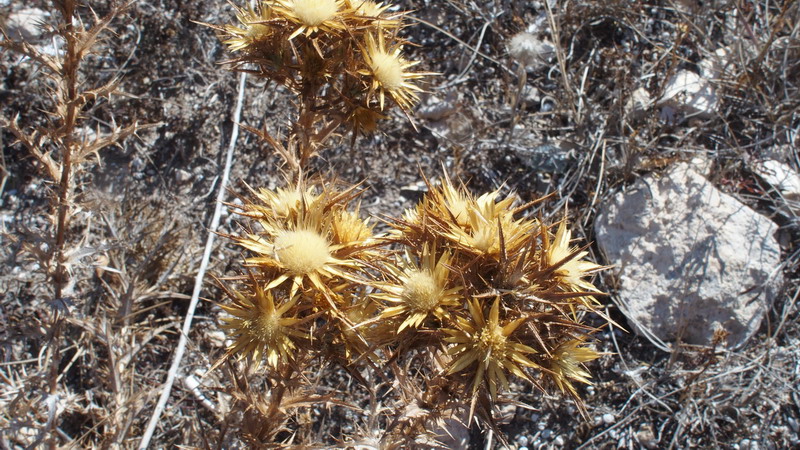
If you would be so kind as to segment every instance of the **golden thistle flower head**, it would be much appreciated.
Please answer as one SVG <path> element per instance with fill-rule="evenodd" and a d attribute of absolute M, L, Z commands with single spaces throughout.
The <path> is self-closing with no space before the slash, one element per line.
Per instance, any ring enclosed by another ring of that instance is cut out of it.
<path fill-rule="evenodd" d="M 262 214 L 247 214 L 252 217 L 259 218 L 277 218 L 289 220 L 294 220 L 301 214 L 304 209 L 314 208 L 319 196 L 314 194 L 313 186 L 305 190 L 298 186 L 287 188 L 279 188 L 274 191 L 262 188 L 254 195 L 262 204 L 253 204 L 249 205 L 249 209 L 253 212 Z"/>
<path fill-rule="evenodd" d="M 585 251 L 578 252 L 576 247 L 570 247 L 571 232 L 567 228 L 565 219 L 559 226 L 553 241 L 548 247 L 546 253 L 547 263 L 551 266 L 558 266 L 554 273 L 565 290 L 572 292 L 599 292 L 595 286 L 584 278 L 604 267 L 591 262 L 582 260 L 589 253 Z"/>
<path fill-rule="evenodd" d="M 275 35 L 275 29 L 265 23 L 274 17 L 272 10 L 268 5 L 263 4 L 255 9 L 249 7 L 245 8 L 237 8 L 236 16 L 240 25 L 226 25 L 220 29 L 229 36 L 222 42 L 227 45 L 231 51 L 253 50 L 260 45 L 273 39 Z"/>
<path fill-rule="evenodd" d="M 521 317 L 504 324 L 500 324 L 499 315 L 500 297 L 497 297 L 490 309 L 488 321 L 485 317 L 479 300 L 474 298 L 468 302 L 470 318 L 457 318 L 456 329 L 444 329 L 449 336 L 444 340 L 455 345 L 447 350 L 448 354 L 453 356 L 454 360 L 448 369 L 448 374 L 457 373 L 476 363 L 477 367 L 473 383 L 473 394 L 486 379 L 491 396 L 495 399 L 499 384 L 503 389 L 508 389 L 508 382 L 505 372 L 530 380 L 523 370 L 524 367 L 539 368 L 537 364 L 528 359 L 525 355 L 535 353 L 535 349 L 511 339 L 511 335 L 526 319 Z"/>
<path fill-rule="evenodd" d="M 444 317 L 446 308 L 459 305 L 461 301 L 460 292 L 464 289 L 460 286 L 450 286 L 451 275 L 448 266 L 452 257 L 448 252 L 444 252 L 437 258 L 436 248 L 429 248 L 426 244 L 424 248 L 418 266 L 410 254 L 406 253 L 405 258 L 401 263 L 402 268 L 387 264 L 385 269 L 396 282 L 390 283 L 381 283 L 376 285 L 383 293 L 374 295 L 375 298 L 382 299 L 393 305 L 385 309 L 381 314 L 380 318 L 389 318 L 399 316 L 406 316 L 397 331 L 401 332 L 407 327 L 418 328 L 426 318 L 432 315 L 440 319 Z"/>
<path fill-rule="evenodd" d="M 346 0 L 346 4 L 348 8 L 353 10 L 357 14 L 365 17 L 376 18 L 380 17 L 391 5 L 384 5 L 380 3 L 369 0 Z"/>
<path fill-rule="evenodd" d="M 248 265 L 267 269 L 278 274 L 267 284 L 266 289 L 272 289 L 291 279 L 292 283 L 291 292 L 293 296 L 307 279 L 318 291 L 329 292 L 331 288 L 322 281 L 333 276 L 346 277 L 345 268 L 349 263 L 338 259 L 332 254 L 338 247 L 333 244 L 326 233 L 312 223 L 306 223 L 296 227 L 287 226 L 279 224 L 267 224 L 264 234 L 250 234 L 237 238 L 240 245 L 258 254 L 245 260 Z"/>
<path fill-rule="evenodd" d="M 252 282 L 254 292 L 246 294 L 236 291 L 227 291 L 233 301 L 232 305 L 221 306 L 230 316 L 223 319 L 222 327 L 234 341 L 227 351 L 226 357 L 235 355 L 240 359 L 248 356 L 258 366 L 264 357 L 270 366 L 275 367 L 290 360 L 296 345 L 291 338 L 301 338 L 306 335 L 295 327 L 300 320 L 287 314 L 296 306 L 298 297 L 295 297 L 281 305 L 276 305 L 272 292 L 263 290 L 256 282 Z"/>
<path fill-rule="evenodd" d="M 419 63 L 419 61 L 410 62 L 401 56 L 402 47 L 398 43 L 387 48 L 383 31 L 379 30 L 377 39 L 371 33 L 366 35 L 366 46 L 364 50 L 364 58 L 367 68 L 358 73 L 371 77 L 372 81 L 368 98 L 372 98 L 375 92 L 378 94 L 380 109 L 384 109 L 386 96 L 390 97 L 403 111 L 408 111 L 418 100 L 417 92 L 422 90 L 410 81 L 432 74 L 428 73 L 409 72 L 408 69 Z"/>
<path fill-rule="evenodd" d="M 292 34 L 289 38 L 290 40 L 299 35 L 304 33 L 307 35 L 319 31 L 331 32 L 331 31 L 344 29 L 344 25 L 340 17 L 344 8 L 344 4 L 343 0 L 278 0 L 274 10 L 282 16 L 295 23 L 300 26 Z"/>
<path fill-rule="evenodd" d="M 332 241 L 337 244 L 348 247 L 359 246 L 363 246 L 369 244 L 373 237 L 373 226 L 369 224 L 369 219 L 361 219 L 357 208 L 355 211 L 341 210 L 332 213 L 331 226 Z"/>
<path fill-rule="evenodd" d="M 272 277 L 264 289 L 273 289 L 288 280 L 292 281 L 291 292 L 292 296 L 309 281 L 317 292 L 332 294 L 333 285 L 325 280 L 332 278 L 350 279 L 349 270 L 359 266 L 359 262 L 353 259 L 353 254 L 362 250 L 371 236 L 371 227 L 358 217 L 358 213 L 346 211 L 347 204 L 353 197 L 354 187 L 341 193 L 326 187 L 316 196 L 311 189 L 305 190 L 297 186 L 285 190 L 263 191 L 256 195 L 256 202 L 245 204 L 243 215 L 256 218 L 261 229 L 235 238 L 240 245 L 257 254 L 245 260 L 247 265 L 260 268 Z"/>
<path fill-rule="evenodd" d="M 592 384 L 589 380 L 591 376 L 589 372 L 583 367 L 583 363 L 599 358 L 601 354 L 591 348 L 582 346 L 584 343 L 582 340 L 574 339 L 562 343 L 552 351 L 552 355 L 549 362 L 550 376 L 561 391 L 569 393 L 573 398 L 578 399 L 577 391 L 571 382 L 571 380 L 577 381 L 586 384 Z"/>
<path fill-rule="evenodd" d="M 484 194 L 476 199 L 467 193 L 456 190 L 448 181 L 437 195 L 433 195 L 430 207 L 433 214 L 440 214 L 444 210 L 449 214 L 443 222 L 446 226 L 442 235 L 465 250 L 481 255 L 497 256 L 504 250 L 508 253 L 517 251 L 523 246 L 534 227 L 535 222 L 528 220 L 514 220 L 512 205 L 515 198 L 510 196 L 498 201 L 499 191 L 495 191 Z"/>
<path fill-rule="evenodd" d="M 385 29 L 399 28 L 401 22 L 400 18 L 404 13 L 392 14 L 385 14 L 391 5 L 368 0 L 344 0 L 348 10 L 352 11 L 355 19 L 361 19 L 367 25 L 371 27 L 379 27 Z"/>

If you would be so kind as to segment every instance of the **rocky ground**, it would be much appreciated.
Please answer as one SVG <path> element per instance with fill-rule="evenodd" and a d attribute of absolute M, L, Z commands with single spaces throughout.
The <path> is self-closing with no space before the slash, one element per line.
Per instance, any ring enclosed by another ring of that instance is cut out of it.
<path fill-rule="evenodd" d="M 362 209 L 368 214 L 399 215 L 423 195 L 422 175 L 439 180 L 443 168 L 477 192 L 493 189 L 517 193 L 523 201 L 552 196 L 529 213 L 557 221 L 567 206 L 577 237 L 592 244 L 591 259 L 613 267 L 596 277 L 609 315 L 627 331 L 612 326 L 597 334 L 596 348 L 608 354 L 588 365 L 595 384 L 581 388 L 590 418 L 581 418 L 571 400 L 516 383 L 497 414 L 503 436 L 473 427 L 465 439 L 470 447 L 563 448 L 786 448 L 800 446 L 800 328 L 798 321 L 800 215 L 800 116 L 800 5 L 792 1 L 530 1 L 404 0 L 397 7 L 414 12 L 404 36 L 418 45 L 405 50 L 424 70 L 436 72 L 414 114 L 418 132 L 399 112 L 350 148 L 348 135 L 321 153 L 312 170 L 351 183 L 365 181 Z M 121 78 L 115 95 L 90 103 L 79 131 L 88 138 L 134 122 L 152 125 L 91 157 L 80 174 L 76 212 L 68 236 L 71 290 L 56 302 L 37 254 L 52 231 L 53 189 L 41 165 L 5 126 L 1 134 L 0 228 L 0 446 L 19 449 L 48 442 L 67 447 L 136 447 L 151 416 L 177 342 L 204 248 L 234 122 L 238 77 L 219 66 L 229 55 L 207 24 L 234 21 L 231 5 L 221 0 L 133 2 L 84 62 L 81 81 L 90 87 Z M 220 291 L 207 276 L 176 386 L 152 442 L 160 446 L 242 448 L 233 420 L 225 416 L 227 374 L 220 373 L 198 388 L 196 381 L 224 351 L 225 339 L 218 326 Z M 30 131 L 47 124 L 54 85 L 31 60 L 6 49 L 0 55 L 0 118 Z M 52 29 L 59 17 L 47 1 L 1 0 L 0 17 L 10 39 L 24 39 L 47 55 L 61 49 Z M 285 129 L 291 121 L 292 99 L 285 90 L 251 76 L 247 78 L 241 122 L 255 128 Z M 278 158 L 251 134 L 243 131 L 236 143 L 231 187 L 282 185 Z M 329 445 L 365 427 L 361 414 L 318 405 L 308 408 L 307 419 L 317 421 L 315 442 Z M 208 273 L 221 276 L 234 274 L 242 251 L 224 239 L 216 241 Z M 524 31 L 525 58 L 508 54 L 512 37 Z M 219 232 L 238 233 L 238 218 L 224 210 Z M 52 372 L 45 362 L 54 344 L 60 348 L 61 364 Z M 64 319 L 63 333 L 54 337 L 49 323 L 57 311 Z M 110 2 L 90 2 L 99 17 L 110 11 Z M 79 14 L 88 24 L 96 19 L 86 7 Z M 520 93 L 520 58 L 524 58 L 525 83 Z"/>

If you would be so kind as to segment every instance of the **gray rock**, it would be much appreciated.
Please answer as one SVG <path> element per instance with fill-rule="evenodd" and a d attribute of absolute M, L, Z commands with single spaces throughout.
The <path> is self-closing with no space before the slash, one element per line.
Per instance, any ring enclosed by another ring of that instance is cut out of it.
<path fill-rule="evenodd" d="M 666 350 L 670 348 L 663 342 L 679 340 L 688 344 L 709 345 L 718 328 L 728 333 L 726 343 L 728 347 L 740 347 L 758 328 L 767 305 L 777 293 L 780 282 L 780 248 L 773 235 L 777 228 L 775 224 L 716 188 L 684 162 L 661 176 L 649 175 L 641 178 L 628 190 L 617 194 L 602 206 L 595 225 L 598 244 L 610 264 L 616 266 L 621 308 L 639 333 Z"/>

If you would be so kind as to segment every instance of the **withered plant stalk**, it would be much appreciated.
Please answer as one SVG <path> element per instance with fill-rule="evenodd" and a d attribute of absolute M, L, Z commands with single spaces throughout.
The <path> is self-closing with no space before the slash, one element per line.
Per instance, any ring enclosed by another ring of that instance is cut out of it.
<path fill-rule="evenodd" d="M 137 131 L 149 127 L 134 123 L 125 127 L 113 126 L 109 132 L 103 133 L 98 129 L 95 137 L 88 139 L 80 135 L 79 128 L 85 118 L 84 112 L 90 104 L 115 92 L 120 79 L 114 78 L 99 87 L 83 88 L 81 77 L 81 65 L 85 58 L 99 43 L 101 34 L 108 29 L 111 21 L 129 6 L 131 2 L 112 5 L 108 14 L 103 17 L 97 16 L 93 10 L 88 9 L 93 24 L 87 27 L 77 11 L 78 2 L 74 0 L 52 0 L 52 7 L 60 14 L 60 21 L 55 27 L 56 41 L 63 45 L 61 52 L 54 56 L 41 52 L 28 42 L 11 40 L 5 30 L 0 30 L 4 38 L 0 46 L 29 58 L 37 65 L 53 86 L 50 90 L 53 106 L 45 115 L 47 125 L 29 130 L 19 124 L 19 114 L 11 120 L 0 118 L 0 124 L 12 132 L 38 162 L 46 176 L 56 187 L 51 191 L 55 213 L 50 216 L 52 229 L 39 238 L 47 244 L 45 250 L 35 243 L 23 242 L 23 248 L 38 260 L 40 267 L 45 270 L 52 287 L 52 310 L 48 334 L 48 389 L 50 397 L 46 403 L 49 407 L 47 424 L 41 431 L 33 448 L 50 435 L 51 445 L 55 445 L 58 412 L 57 408 L 58 382 L 61 357 L 60 351 L 64 320 L 61 310 L 67 303 L 71 284 L 69 268 L 79 262 L 72 259 L 68 248 L 69 230 L 75 204 L 79 201 L 76 197 L 76 181 L 92 157 L 106 147 L 115 145 Z"/>
<path fill-rule="evenodd" d="M 79 63 L 77 57 L 73 18 L 75 4 L 71 1 L 61 2 L 53 2 L 57 5 L 62 4 L 62 14 L 65 30 L 63 35 L 66 40 L 67 47 L 62 65 L 62 82 L 64 86 L 60 91 L 61 102 L 66 106 L 66 115 L 61 126 L 64 136 L 58 141 L 62 154 L 61 174 L 58 191 L 58 210 L 54 256 L 56 263 L 56 269 L 54 273 L 54 283 L 55 299 L 60 299 L 66 276 L 64 268 L 63 252 L 70 197 L 71 199 L 70 176 L 72 166 L 73 138 L 78 112 L 76 107 Z"/>

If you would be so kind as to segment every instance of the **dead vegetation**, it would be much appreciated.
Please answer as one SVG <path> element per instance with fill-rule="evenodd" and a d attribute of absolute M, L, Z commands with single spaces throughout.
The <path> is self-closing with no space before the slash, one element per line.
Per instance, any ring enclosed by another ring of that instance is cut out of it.
<path fill-rule="evenodd" d="M 474 449 L 492 443 L 602 447 L 792 447 L 800 442 L 800 413 L 797 305 L 798 223 L 790 201 L 763 188 L 752 165 L 771 154 L 787 154 L 797 170 L 800 50 L 798 2 L 633 2 L 419 1 L 398 2 L 419 21 L 399 34 L 419 46 L 407 46 L 408 59 L 424 61 L 422 70 L 442 73 L 430 82 L 417 112 L 418 134 L 403 119 L 379 121 L 379 134 L 341 140 L 310 163 L 309 174 L 337 174 L 346 183 L 365 181 L 362 210 L 396 216 L 420 197 L 419 172 L 436 177 L 443 164 L 477 191 L 516 191 L 525 201 L 552 194 L 551 200 L 529 208 L 548 221 L 561 215 L 567 202 L 579 235 L 591 242 L 595 209 L 610 192 L 676 161 L 700 157 L 709 162 L 715 184 L 779 223 L 785 246 L 785 294 L 770 309 L 767 322 L 747 347 L 736 351 L 679 346 L 667 354 L 645 339 L 611 327 L 598 334 L 597 350 L 610 353 L 590 365 L 595 386 L 580 389 L 589 417 L 585 421 L 569 401 L 512 381 L 510 395 L 499 397 L 495 431 L 461 429 L 446 413 L 457 407 L 446 383 L 418 386 L 431 357 L 422 352 L 378 372 L 348 371 L 309 360 L 302 384 L 284 374 L 254 374 L 227 362 L 210 374 L 205 373 L 226 350 L 218 324 L 223 292 L 206 282 L 176 386 L 152 441 L 154 445 L 228 448 L 313 443 L 361 448 L 390 447 L 396 436 L 420 433 L 419 423 L 427 423 L 424 445 L 469 436 Z M 164 0 L 133 4 L 120 16 L 121 5 L 105 2 L 62 12 L 47 2 L 10 2 L 14 11 L 30 6 L 46 9 L 46 38 L 23 45 L 4 37 L 0 66 L 5 76 L 0 94 L 2 129 L 2 256 L 0 332 L 0 442 L 1 446 L 136 447 L 151 416 L 180 333 L 221 173 L 236 97 L 236 79 L 216 65 L 229 57 L 213 32 L 195 22 L 216 23 L 235 12 L 224 1 L 182 2 Z M 729 49 L 727 63 L 713 69 L 720 104 L 712 117 L 665 117 L 653 100 L 637 110 L 626 107 L 643 86 L 657 99 L 671 75 L 682 69 L 696 71 L 721 48 Z M 286 129 L 294 106 L 286 89 L 249 79 L 242 122 L 255 129 Z M 279 157 L 266 152 L 251 133 L 238 140 L 232 177 L 253 186 L 280 187 Z M 506 53 L 509 38 L 523 30 L 552 45 L 553 57 L 546 65 L 528 68 L 516 108 L 519 69 Z M 216 244 L 211 255 L 212 273 L 237 276 L 245 255 L 234 245 Z M 238 219 L 223 215 L 220 232 L 239 233 Z M 608 299 L 608 315 L 624 326 L 625 320 Z M 614 280 L 601 275 L 598 287 L 613 293 Z M 162 123 L 135 134 L 137 123 Z"/>

